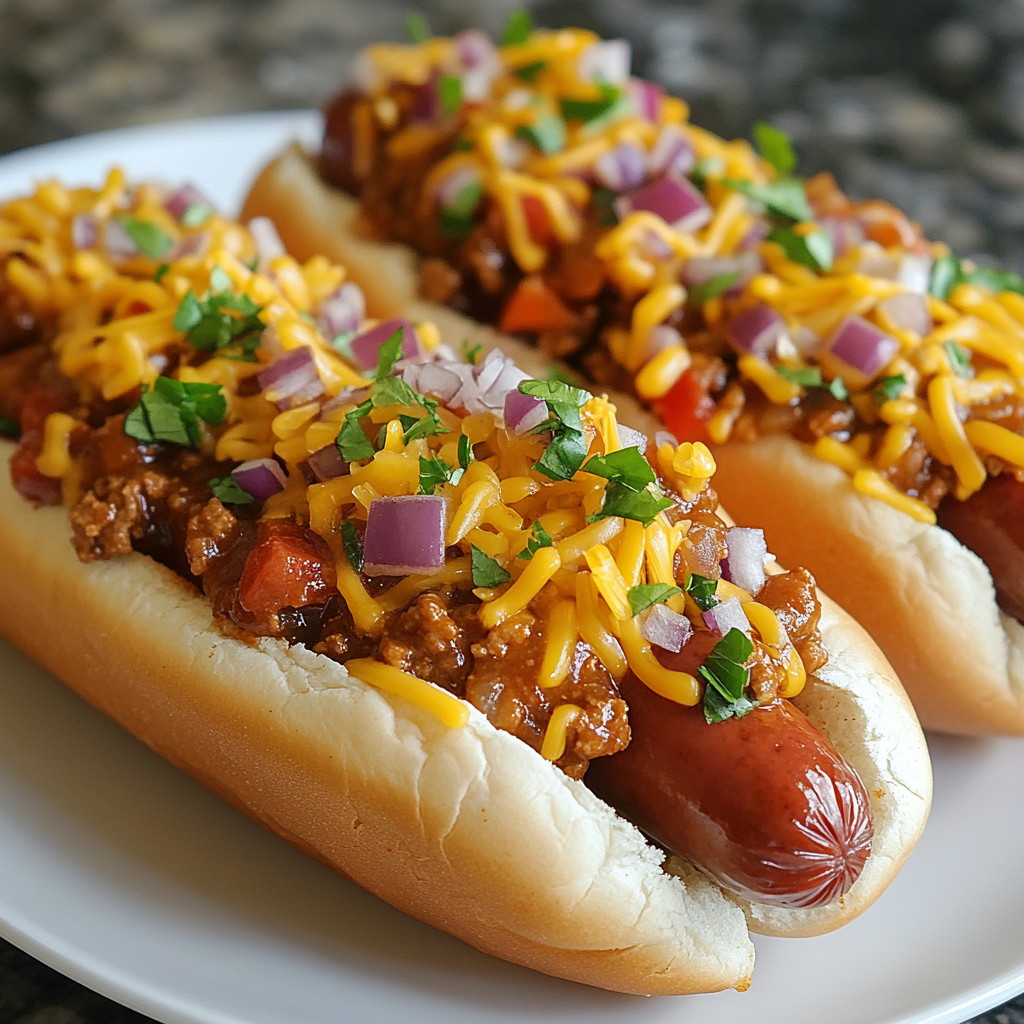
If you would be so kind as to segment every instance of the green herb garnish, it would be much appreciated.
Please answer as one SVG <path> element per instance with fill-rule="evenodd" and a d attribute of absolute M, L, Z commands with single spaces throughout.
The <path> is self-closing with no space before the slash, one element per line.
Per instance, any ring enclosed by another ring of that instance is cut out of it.
<path fill-rule="evenodd" d="M 613 190 L 602 187 L 597 187 L 592 191 L 591 204 L 599 224 L 606 227 L 611 227 L 618 223 L 618 217 L 614 210 L 613 204 L 617 195 Z"/>
<path fill-rule="evenodd" d="M 354 462 L 374 457 L 375 450 L 373 445 L 361 426 L 359 421 L 370 413 L 372 406 L 372 401 L 368 400 L 347 414 L 337 437 L 336 445 L 342 458 L 347 462 Z"/>
<path fill-rule="evenodd" d="M 806 235 L 800 235 L 787 228 L 776 228 L 768 234 L 767 239 L 781 245 L 788 258 L 817 272 L 827 272 L 832 268 L 834 260 L 834 246 L 831 238 L 825 231 L 815 230 Z"/>
<path fill-rule="evenodd" d="M 473 216 L 482 198 L 483 188 L 479 181 L 469 181 L 461 188 L 451 204 L 440 208 L 439 213 L 439 228 L 444 237 L 455 239 L 463 239 L 471 233 L 475 224 Z"/>
<path fill-rule="evenodd" d="M 994 292 L 1009 291 L 1024 294 L 1024 277 L 1011 271 L 985 266 L 975 268 L 973 271 L 963 273 L 963 278 L 965 282 L 985 287 Z"/>
<path fill-rule="evenodd" d="M 208 481 L 208 485 L 215 497 L 225 504 L 251 504 L 255 499 L 239 485 L 233 476 L 229 475 L 224 477 L 214 478 Z"/>
<path fill-rule="evenodd" d="M 340 525 L 339 530 L 341 534 L 346 557 L 354 571 L 358 573 L 362 571 L 364 559 L 362 541 L 353 523 L 348 520 L 343 520 Z"/>
<path fill-rule="evenodd" d="M 531 529 L 531 537 L 528 539 L 526 547 L 518 556 L 519 559 L 526 560 L 532 559 L 533 555 L 542 547 L 550 547 L 554 544 L 552 539 L 538 519 L 533 525 Z"/>
<path fill-rule="evenodd" d="M 492 589 L 509 581 L 512 576 L 496 561 L 474 544 L 471 544 L 471 557 L 472 575 L 474 586 Z"/>
<path fill-rule="evenodd" d="M 0 436 L 12 439 L 18 439 L 21 434 L 20 424 L 15 419 L 5 416 L 0 416 Z"/>
<path fill-rule="evenodd" d="M 624 94 L 622 90 L 607 83 L 598 83 L 599 99 L 575 99 L 571 98 L 561 99 L 560 108 L 563 117 L 567 119 L 577 119 L 588 124 L 605 115 L 620 102 Z"/>
<path fill-rule="evenodd" d="M 664 603 L 674 596 L 681 593 L 680 588 L 661 583 L 646 585 L 638 585 L 629 589 L 628 598 L 634 616 L 647 609 L 657 604 Z"/>
<path fill-rule="evenodd" d="M 559 151 L 564 148 L 566 134 L 564 121 L 556 115 L 546 111 L 539 114 L 533 123 L 520 125 L 516 130 L 516 136 L 524 139 L 535 145 L 543 154 L 551 154 Z"/>
<path fill-rule="evenodd" d="M 461 350 L 466 362 L 471 365 L 476 365 L 483 348 L 482 343 L 477 343 L 471 346 L 468 339 L 464 339 L 462 343 Z"/>
<path fill-rule="evenodd" d="M 897 399 L 908 384 L 906 376 L 901 373 L 882 378 L 877 382 L 877 386 L 873 392 L 873 399 L 876 405 L 881 405 L 887 401 Z"/>
<path fill-rule="evenodd" d="M 431 39 L 433 34 L 427 20 L 421 12 L 415 11 L 407 13 L 405 21 L 405 26 L 408 34 L 414 43 L 421 43 Z"/>
<path fill-rule="evenodd" d="M 180 220 L 182 225 L 188 227 L 198 227 L 205 223 L 216 210 L 211 204 L 203 202 L 198 202 L 190 205 L 181 216 Z"/>
<path fill-rule="evenodd" d="M 116 218 L 119 223 L 142 253 L 149 258 L 158 259 L 162 257 L 169 251 L 173 244 L 173 238 L 155 223 L 139 219 L 127 214 L 122 214 Z"/>
<path fill-rule="evenodd" d="M 741 717 L 754 709 L 758 705 L 743 695 L 749 680 L 749 670 L 743 666 L 753 651 L 753 643 L 739 630 L 733 627 L 717 644 L 698 671 L 706 683 L 703 706 L 704 714 L 708 723 L 716 723 L 732 717 Z"/>
<path fill-rule="evenodd" d="M 586 471 L 609 479 L 601 509 L 594 519 L 618 516 L 650 525 L 660 512 L 671 505 L 671 500 L 665 497 L 655 482 L 656 478 L 652 468 L 637 447 L 633 446 L 601 456 L 593 456 L 582 468 Z"/>
<path fill-rule="evenodd" d="M 686 590 L 691 596 L 701 611 L 706 611 L 720 603 L 716 596 L 717 581 L 692 572 L 686 584 Z"/>
<path fill-rule="evenodd" d="M 821 388 L 827 390 L 835 398 L 840 401 L 846 401 L 849 397 L 849 391 L 841 377 L 836 377 L 829 381 L 825 381 L 819 367 L 790 368 L 785 366 L 777 366 L 776 371 L 785 379 L 799 386 L 807 388 Z"/>
<path fill-rule="evenodd" d="M 522 80 L 530 84 L 534 83 L 541 71 L 547 67 L 548 62 L 543 60 L 524 65 L 516 69 L 513 73 Z"/>
<path fill-rule="evenodd" d="M 229 291 L 231 281 L 220 267 L 215 266 L 211 272 L 211 293 L 206 300 L 199 300 L 190 288 L 179 305 L 173 323 L 174 329 L 185 334 L 185 340 L 199 351 L 215 352 L 222 357 L 254 362 L 265 325 L 257 316 L 261 310 L 247 295 L 237 296 Z"/>
<path fill-rule="evenodd" d="M 157 269 L 154 274 L 154 282 L 158 284 L 170 269 L 170 263 L 162 263 Z"/>
<path fill-rule="evenodd" d="M 710 156 L 697 161 L 690 172 L 690 179 L 697 187 L 703 190 L 708 177 L 720 177 L 725 171 L 725 161 L 719 156 Z"/>
<path fill-rule="evenodd" d="M 437 82 L 438 94 L 443 112 L 446 117 L 451 117 L 462 107 L 463 99 L 462 79 L 457 76 L 446 75 L 440 77 Z"/>
<path fill-rule="evenodd" d="M 579 469 L 587 455 L 589 447 L 584 432 L 579 410 L 592 396 L 587 392 L 559 380 L 528 380 L 520 383 L 517 389 L 522 393 L 541 399 L 547 404 L 550 415 L 549 419 L 537 427 L 535 432 L 551 431 L 553 436 L 541 457 L 533 468 L 553 480 L 570 480 Z"/>
<path fill-rule="evenodd" d="M 929 293 L 934 297 L 944 301 L 952 290 L 962 280 L 962 271 L 960 262 L 955 256 L 947 255 L 935 260 L 932 267 L 929 284 Z"/>
<path fill-rule="evenodd" d="M 621 482 L 632 490 L 639 492 L 657 479 L 650 464 L 636 445 L 612 452 L 606 455 L 596 455 L 587 461 L 583 468 L 585 472 L 592 473 L 610 480 Z"/>
<path fill-rule="evenodd" d="M 794 221 L 809 221 L 813 219 L 813 213 L 807 200 L 803 181 L 796 179 L 782 179 L 765 184 L 757 184 L 747 180 L 722 178 L 721 183 L 762 204 L 766 209 Z"/>
<path fill-rule="evenodd" d="M 502 45 L 520 45 L 526 42 L 533 30 L 532 18 L 528 10 L 524 8 L 515 8 L 509 13 L 502 36 Z"/>
<path fill-rule="evenodd" d="M 739 273 L 735 271 L 729 271 L 717 275 L 704 282 L 689 289 L 687 297 L 687 301 L 692 305 L 701 305 L 723 294 L 739 280 Z"/>
<path fill-rule="evenodd" d="M 769 123 L 762 121 L 756 121 L 753 126 L 754 139 L 760 153 L 773 167 L 781 177 L 788 177 L 796 168 L 798 159 L 789 136 Z"/>
<path fill-rule="evenodd" d="M 461 480 L 465 468 L 452 468 L 439 458 L 426 458 L 422 456 L 419 459 L 419 494 L 433 495 L 436 487 L 446 483 L 456 484 Z"/>
<path fill-rule="evenodd" d="M 944 341 L 944 349 L 947 355 L 951 367 L 956 375 L 962 378 L 968 375 L 971 361 L 970 352 L 952 339 Z"/>
<path fill-rule="evenodd" d="M 123 429 L 127 435 L 143 443 L 168 442 L 195 448 L 202 439 L 201 420 L 214 428 L 222 422 L 227 410 L 227 404 L 221 385 L 201 383 L 185 383 L 160 375 L 151 388 L 145 385 L 139 402 L 128 411 Z"/>
<path fill-rule="evenodd" d="M 461 469 L 464 471 L 469 468 L 470 463 L 474 460 L 473 448 L 469 436 L 464 434 L 459 437 L 457 448 L 458 458 Z"/>

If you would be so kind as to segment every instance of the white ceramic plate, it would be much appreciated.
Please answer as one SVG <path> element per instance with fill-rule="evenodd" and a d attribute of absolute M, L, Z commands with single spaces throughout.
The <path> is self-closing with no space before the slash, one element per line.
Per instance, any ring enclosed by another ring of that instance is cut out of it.
<path fill-rule="evenodd" d="M 758 967 L 749 993 L 639 1000 L 555 980 L 490 958 L 399 913 L 316 864 L 227 807 L 86 705 L 52 678 L 0 640 L 0 934 L 84 984 L 169 1024 L 325 1024 L 343 1019 L 351 1024 L 407 1019 L 423 1024 L 659 1024 L 819 1024 L 882 1024 L 962 1021 L 1024 990 L 1024 817 L 1019 780 L 1024 774 L 1024 742 L 933 739 L 937 786 L 931 823 L 907 868 L 871 910 L 840 932 L 814 940 L 757 940 Z M 317 138 L 318 116 L 305 112 L 227 117 L 106 133 L 35 148 L 0 159 L 0 198 L 22 192 L 36 179 L 58 176 L 72 183 L 96 182 L 114 162 L 136 177 L 194 181 L 226 211 L 235 210 L 260 164 L 292 137 Z M 39 625 L 60 640 L 59 623 Z"/>

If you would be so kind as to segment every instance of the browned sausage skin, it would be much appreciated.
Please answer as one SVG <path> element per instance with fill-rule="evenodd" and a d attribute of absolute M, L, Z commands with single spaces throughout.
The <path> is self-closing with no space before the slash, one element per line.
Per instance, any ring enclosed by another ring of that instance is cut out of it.
<path fill-rule="evenodd" d="M 664 700 L 628 673 L 619 688 L 629 708 L 633 739 L 625 751 L 593 761 L 586 779 L 591 788 L 668 850 L 691 860 L 732 892 L 756 902 L 798 907 L 821 906 L 846 893 L 859 875 L 871 850 L 873 826 L 867 794 L 860 779 L 814 725 L 786 699 L 775 699 L 744 716 L 709 725 L 700 710 Z M 678 655 L 658 651 L 667 667 L 693 672 L 702 663 L 718 638 L 710 633 L 696 633 Z"/>

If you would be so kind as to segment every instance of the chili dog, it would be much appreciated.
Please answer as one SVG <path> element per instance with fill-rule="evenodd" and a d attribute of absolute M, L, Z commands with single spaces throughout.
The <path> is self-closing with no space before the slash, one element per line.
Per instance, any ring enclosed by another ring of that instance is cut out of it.
<path fill-rule="evenodd" d="M 685 104 L 629 74 L 629 44 L 583 31 L 533 32 L 517 13 L 500 48 L 475 31 L 407 46 L 374 45 L 361 54 L 350 87 L 327 106 L 322 153 L 311 159 L 293 147 L 261 173 L 245 205 L 246 215 L 270 215 L 296 253 L 326 252 L 347 263 L 377 316 L 412 310 L 435 318 L 438 303 L 536 343 L 548 357 L 567 359 L 591 381 L 634 392 L 678 438 L 711 444 L 720 467 L 716 487 L 739 519 L 763 525 L 773 550 L 787 562 L 805 564 L 877 639 L 903 680 L 926 726 L 962 733 L 1024 733 L 1024 641 L 1019 594 L 1022 539 L 1008 524 L 1024 497 L 1024 281 L 1013 275 L 960 262 L 886 202 L 847 200 L 827 174 L 802 182 L 788 138 L 766 124 L 757 126 L 760 154 L 744 141 L 726 142 L 688 123 Z"/>
<path fill-rule="evenodd" d="M 620 422 L 611 402 L 558 380 L 531 378 L 498 350 L 461 362 L 427 322 L 364 323 L 361 293 L 323 256 L 301 264 L 286 254 L 268 221 L 245 228 L 219 217 L 194 189 L 130 188 L 116 170 L 100 190 L 68 190 L 54 182 L 0 208 L 5 286 L 0 307 L 0 415 L 12 435 L 11 478 L 0 491 L 4 634 L 157 751 L 289 841 L 408 912 L 497 955 L 564 977 L 627 992 L 685 992 L 747 987 L 753 958 L 746 927 L 793 936 L 830 930 L 866 909 L 899 870 L 923 828 L 931 796 L 927 752 L 912 709 L 880 652 L 802 571 L 765 575 L 761 535 L 727 526 L 709 483 L 714 465 L 706 446 L 656 444 Z M 612 792 L 628 778 L 645 788 L 655 772 L 615 760 L 632 752 L 675 780 L 674 796 Z M 675 751 L 656 721 L 685 709 L 694 743 Z M 35 627 L 59 613 L 65 643 L 49 645 Z M 600 800 L 578 780 L 604 759 Z M 787 870 L 784 859 L 819 861 L 818 871 Z M 829 827 L 832 848 L 823 864 L 819 823 Z M 735 582 L 721 578 L 726 556 Z"/>

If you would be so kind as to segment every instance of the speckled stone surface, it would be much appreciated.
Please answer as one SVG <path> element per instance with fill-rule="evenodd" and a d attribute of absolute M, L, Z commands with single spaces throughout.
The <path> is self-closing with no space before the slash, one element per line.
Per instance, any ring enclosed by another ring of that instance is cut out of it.
<path fill-rule="evenodd" d="M 1024 270 L 1024 0 L 555 0 L 531 4 L 536 22 L 553 27 L 578 24 L 632 41 L 636 72 L 661 82 L 691 103 L 694 121 L 726 136 L 744 134 L 755 117 L 767 118 L 793 135 L 806 173 L 830 169 L 854 198 L 880 196 L 897 204 L 958 253 Z M 376 39 L 401 39 L 409 0 L 0 0 L 0 153 L 76 134 L 136 124 L 238 111 L 318 106 L 339 86 L 360 46 Z M 138 1024 L 148 1019 L 93 994 L 0 941 L 0 1024 Z M 419 5 L 436 31 L 447 32 L 475 23 L 496 33 L 513 3 L 508 0 L 430 0 Z M 971 1022 L 975 1024 L 1024 1024 L 1024 996 Z"/>

